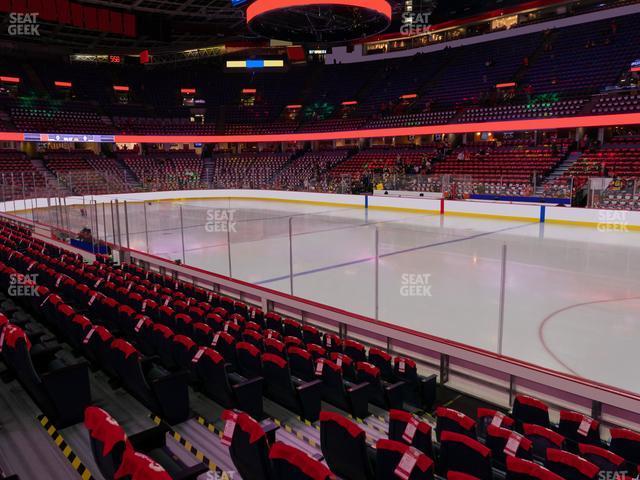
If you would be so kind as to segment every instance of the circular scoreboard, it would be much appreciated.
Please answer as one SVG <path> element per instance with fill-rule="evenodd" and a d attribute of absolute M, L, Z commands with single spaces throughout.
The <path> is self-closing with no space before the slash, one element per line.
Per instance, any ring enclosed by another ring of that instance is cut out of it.
<path fill-rule="evenodd" d="M 251 31 L 267 38 L 300 42 L 334 43 L 352 40 L 380 33 L 389 26 L 392 16 L 392 8 L 388 0 L 340 0 L 324 1 L 302 0 L 255 0 L 247 9 L 247 24 Z"/>

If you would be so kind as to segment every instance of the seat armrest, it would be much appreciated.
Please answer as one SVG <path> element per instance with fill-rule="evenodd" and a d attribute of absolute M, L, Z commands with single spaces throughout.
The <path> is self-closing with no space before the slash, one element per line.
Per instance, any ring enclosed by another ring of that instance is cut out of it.
<path fill-rule="evenodd" d="M 135 450 L 145 453 L 158 448 L 163 448 L 166 443 L 166 433 L 170 430 L 164 423 L 130 436 L 128 438 Z"/>
<path fill-rule="evenodd" d="M 176 474 L 174 474 L 172 478 L 175 480 L 196 480 L 200 476 L 210 471 L 206 465 L 199 463 L 195 465 L 187 468 Z"/>
<path fill-rule="evenodd" d="M 348 387 L 346 390 L 351 408 L 352 415 L 357 418 L 364 418 L 369 415 L 368 406 L 370 383 L 368 382 L 362 382 L 362 383 Z"/>

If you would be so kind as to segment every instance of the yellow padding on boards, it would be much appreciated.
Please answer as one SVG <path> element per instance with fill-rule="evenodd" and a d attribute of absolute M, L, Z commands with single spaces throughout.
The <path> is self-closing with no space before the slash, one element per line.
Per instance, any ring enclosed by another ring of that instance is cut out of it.
<path fill-rule="evenodd" d="M 51 424 L 48 418 L 44 415 L 39 415 L 38 420 L 47 433 L 64 456 L 69 461 L 71 466 L 79 475 L 84 480 L 95 480 L 91 473 L 82 462 L 80 458 L 75 454 L 70 446 L 66 442 L 62 436 L 57 430 L 54 425 Z"/>

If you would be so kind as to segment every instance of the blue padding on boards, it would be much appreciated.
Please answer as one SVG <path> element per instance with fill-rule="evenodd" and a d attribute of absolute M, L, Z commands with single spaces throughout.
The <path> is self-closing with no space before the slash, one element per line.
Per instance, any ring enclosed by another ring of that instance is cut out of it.
<path fill-rule="evenodd" d="M 368 202 L 369 196 L 367 195 L 365 195 L 365 208 L 368 209 Z"/>
<path fill-rule="evenodd" d="M 546 212 L 546 206 L 542 205 L 540 208 L 540 222 L 543 223 L 545 222 Z"/>

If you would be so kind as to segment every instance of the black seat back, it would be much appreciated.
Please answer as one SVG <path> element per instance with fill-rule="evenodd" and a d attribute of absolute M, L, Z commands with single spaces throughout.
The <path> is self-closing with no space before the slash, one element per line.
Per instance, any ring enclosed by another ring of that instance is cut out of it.
<path fill-rule="evenodd" d="M 367 449 L 364 431 L 354 423 L 339 414 L 332 412 L 322 411 L 320 415 L 321 435 L 321 448 L 326 461 L 331 471 L 340 477 L 347 478 L 351 480 L 371 480 L 374 476 Z"/>

